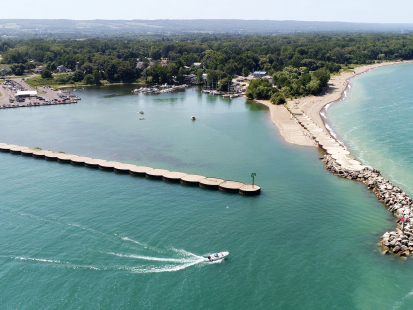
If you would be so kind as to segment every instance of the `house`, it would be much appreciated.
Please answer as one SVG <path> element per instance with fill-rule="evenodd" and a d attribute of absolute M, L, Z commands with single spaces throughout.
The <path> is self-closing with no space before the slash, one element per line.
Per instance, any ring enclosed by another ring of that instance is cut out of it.
<path fill-rule="evenodd" d="M 8 73 L 9 72 L 5 69 L 1 69 L 0 71 L 0 75 L 7 75 Z"/>
<path fill-rule="evenodd" d="M 253 77 L 256 78 L 260 79 L 267 75 L 267 72 L 263 71 L 256 71 L 253 73 Z"/>
<path fill-rule="evenodd" d="M 193 84 L 197 82 L 197 76 L 194 74 L 190 74 L 188 75 L 184 75 L 184 82 L 187 84 Z"/>
<path fill-rule="evenodd" d="M 39 67 L 38 65 L 38 67 L 34 69 L 34 72 L 38 73 L 42 72 L 45 68 L 45 67 L 40 65 Z"/>
<path fill-rule="evenodd" d="M 72 70 L 68 68 L 66 68 L 66 72 L 68 73 L 72 72 Z"/>
<path fill-rule="evenodd" d="M 191 68 L 187 66 L 183 66 L 183 68 L 187 70 Z"/>
<path fill-rule="evenodd" d="M 202 78 L 204 81 L 207 80 L 207 73 L 203 73 L 202 76 Z"/>
<path fill-rule="evenodd" d="M 159 63 L 163 66 L 164 66 L 168 64 L 168 60 L 163 60 Z"/>
<path fill-rule="evenodd" d="M 198 68 L 203 68 L 203 67 L 202 63 L 196 62 L 192 65 L 194 65 L 194 67 L 200 69 Z"/>
<path fill-rule="evenodd" d="M 266 75 L 262 78 L 267 79 L 268 79 L 269 83 L 272 84 L 273 84 L 273 77 L 269 75 Z"/>
<path fill-rule="evenodd" d="M 63 65 L 61 65 L 57 67 L 57 71 L 62 72 L 66 72 L 67 70 L 65 66 Z"/>
<path fill-rule="evenodd" d="M 140 61 L 138 62 L 137 63 L 136 68 L 142 68 L 144 66 L 144 62 Z"/>

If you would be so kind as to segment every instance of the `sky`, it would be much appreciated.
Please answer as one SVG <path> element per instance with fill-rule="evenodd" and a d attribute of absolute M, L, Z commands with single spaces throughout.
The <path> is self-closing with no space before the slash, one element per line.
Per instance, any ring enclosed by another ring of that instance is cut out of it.
<path fill-rule="evenodd" d="M 400 0 L 395 2 L 386 0 L 347 0 L 343 1 L 331 0 L 263 0 L 259 1 L 243 0 L 209 0 L 205 1 L 193 0 L 158 0 L 154 1 L 130 0 L 68 0 L 18 0 L 18 7 L 14 1 L 2 1 L 0 19 L 71 19 L 82 20 L 105 19 L 121 19 L 125 20 L 138 19 L 237 19 L 260 20 L 289 20 L 312 21 L 335 21 L 373 23 L 413 23 L 413 0 Z"/>

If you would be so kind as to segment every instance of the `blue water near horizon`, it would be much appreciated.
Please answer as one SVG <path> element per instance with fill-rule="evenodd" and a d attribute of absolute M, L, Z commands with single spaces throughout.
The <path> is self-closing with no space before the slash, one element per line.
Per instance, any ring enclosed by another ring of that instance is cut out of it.
<path fill-rule="evenodd" d="M 198 308 L 261 309 L 410 309 L 412 304 L 413 280 L 410 276 L 411 263 L 396 256 L 382 256 L 376 244 L 384 231 L 394 229 L 394 218 L 363 184 L 334 176 L 324 169 L 319 149 L 286 144 L 271 122 L 267 108 L 240 98 L 232 100 L 201 94 L 196 88 L 159 96 L 132 95 L 130 86 L 85 89 L 78 94 L 83 98 L 78 104 L 5 110 L 0 113 L 1 142 L 10 143 L 117 161 L 249 182 L 251 172 L 257 172 L 256 182 L 263 188 L 261 196 L 251 197 L 219 192 L 9 154 L 0 152 L 0 213 L 1 217 L 0 240 L 0 304 L 2 308 L 24 309 L 85 308 L 92 309 L 135 308 L 166 309 Z M 230 251 L 229 259 L 218 263 L 210 263 L 204 258 L 209 252 Z M 147 119 L 139 121 L 141 109 Z M 194 123 L 190 119 L 191 114 L 198 118 Z"/>

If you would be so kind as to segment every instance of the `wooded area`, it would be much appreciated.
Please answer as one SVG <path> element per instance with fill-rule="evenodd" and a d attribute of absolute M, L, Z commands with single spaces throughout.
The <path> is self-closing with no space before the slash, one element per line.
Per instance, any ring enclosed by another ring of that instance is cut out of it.
<path fill-rule="evenodd" d="M 356 64 L 367 64 L 379 61 L 413 59 L 413 35 L 403 34 L 380 34 L 336 35 L 315 34 L 311 35 L 285 35 L 228 37 L 211 35 L 178 37 L 158 36 L 149 41 L 137 37 L 133 39 L 120 37 L 115 39 L 53 40 L 36 39 L 28 40 L 0 40 L 0 51 L 3 63 L 16 64 L 12 68 L 16 74 L 32 69 L 43 63 L 48 71 L 55 71 L 57 66 L 63 65 L 75 72 L 61 77 L 62 84 L 87 80 L 92 85 L 102 80 L 113 82 L 183 83 L 185 74 L 196 74 L 198 82 L 202 82 L 202 73 L 208 73 L 208 83 L 221 81 L 218 86 L 225 90 L 229 77 L 236 75 L 247 75 L 255 70 L 265 71 L 273 77 L 278 90 L 286 97 L 299 96 L 307 93 L 316 94 L 325 86 L 331 73 L 339 71 L 343 65 Z M 251 85 L 247 95 L 251 98 L 271 98 L 275 90 L 261 89 L 266 85 Z M 193 65 L 197 62 L 202 63 L 203 69 Z M 82 70 L 75 71 L 78 62 Z M 140 63 L 137 67 L 139 57 Z"/>

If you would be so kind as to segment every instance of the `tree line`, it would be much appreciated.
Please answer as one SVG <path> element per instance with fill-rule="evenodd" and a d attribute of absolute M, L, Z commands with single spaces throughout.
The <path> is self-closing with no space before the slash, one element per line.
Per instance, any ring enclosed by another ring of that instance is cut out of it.
<path fill-rule="evenodd" d="M 103 80 L 111 82 L 128 82 L 139 81 L 149 83 L 183 83 L 185 74 L 196 74 L 198 82 L 202 82 L 202 73 L 208 73 L 208 83 L 212 83 L 224 90 L 230 77 L 234 75 L 247 75 L 255 70 L 265 71 L 274 78 L 278 90 L 288 97 L 308 93 L 318 93 L 323 86 L 323 76 L 340 70 L 342 65 L 353 64 L 369 64 L 377 61 L 413 59 L 413 34 L 337 34 L 333 35 L 321 34 L 311 34 L 301 35 L 294 35 L 238 36 L 213 35 L 188 37 L 154 37 L 150 40 L 139 37 L 121 37 L 112 39 L 60 40 L 49 39 L 11 40 L 0 40 L 0 51 L 3 63 L 14 64 L 13 70 L 27 70 L 39 64 L 47 65 L 49 71 L 54 71 L 57 66 L 62 65 L 74 71 L 78 62 L 82 70 L 73 73 L 67 79 L 75 82 L 84 81 L 87 76 L 88 82 Z M 254 98 L 261 95 L 262 91 L 251 90 L 248 94 Z M 201 62 L 204 68 L 200 69 L 193 65 L 197 62 Z"/>

